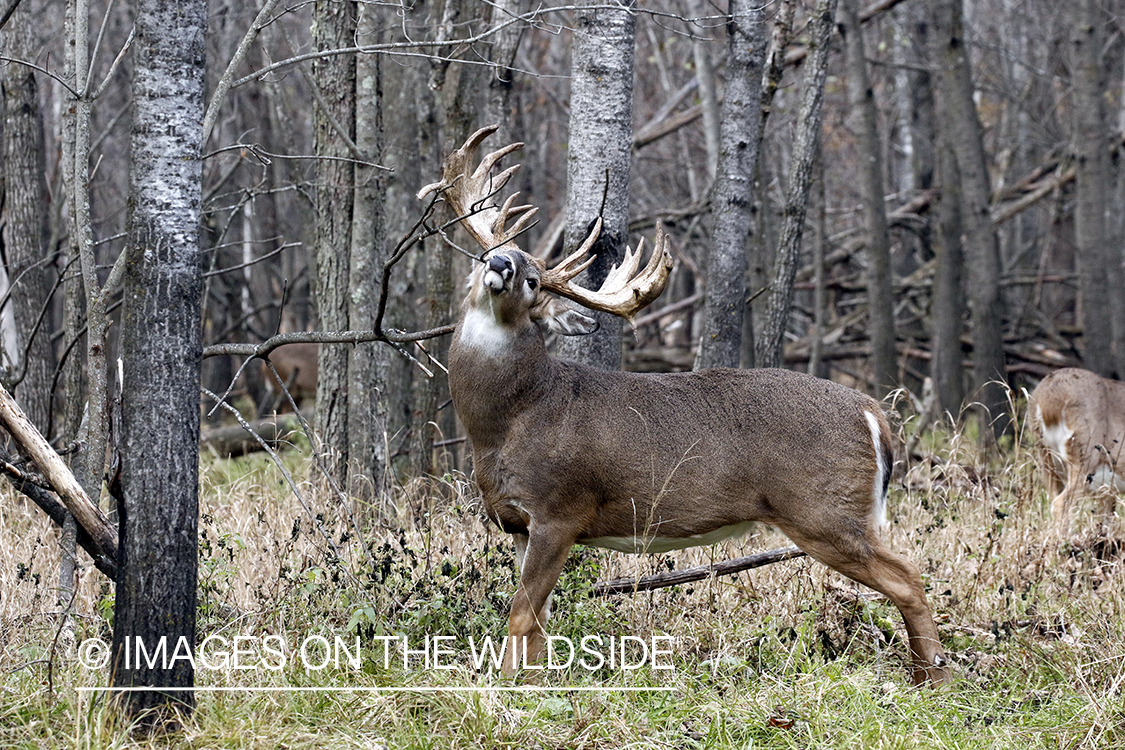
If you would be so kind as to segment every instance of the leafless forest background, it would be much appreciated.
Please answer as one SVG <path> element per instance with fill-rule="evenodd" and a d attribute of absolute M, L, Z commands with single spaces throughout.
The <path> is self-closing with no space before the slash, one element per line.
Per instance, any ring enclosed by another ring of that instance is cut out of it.
<path fill-rule="evenodd" d="M 1125 248 L 1125 185 L 1120 168 L 1125 46 L 1117 1 L 1060 3 L 1049 0 L 972 0 L 936 3 L 884 0 L 873 5 L 841 2 L 829 43 L 821 125 L 784 335 L 783 362 L 879 394 L 899 385 L 921 400 L 932 378 L 937 408 L 959 417 L 965 404 L 983 401 L 1002 431 L 1004 404 L 981 394 L 981 368 L 999 361 L 997 374 L 1018 390 L 1061 365 L 1083 365 L 1107 375 L 1125 374 L 1125 298 L 1120 281 Z M 206 52 L 209 131 L 202 150 L 203 386 L 236 402 L 248 419 L 278 407 L 260 367 L 216 347 L 260 343 L 279 333 L 371 330 L 378 303 L 382 262 L 423 213 L 415 191 L 438 177 L 442 157 L 479 126 L 501 124 L 488 146 L 524 141 L 513 186 L 540 209 L 540 222 L 523 237 L 524 247 L 545 258 L 563 252 L 566 209 L 574 7 L 463 0 L 412 3 L 267 3 L 242 58 L 235 53 L 260 10 L 240 3 L 210 2 Z M 117 402 L 118 290 L 111 270 L 128 242 L 132 5 L 90 3 L 91 79 L 78 106 L 63 4 L 22 0 L 4 27 L 3 380 L 32 419 L 60 450 L 96 426 L 110 436 Z M 647 371 L 692 369 L 708 322 L 707 269 L 716 250 L 714 186 L 729 50 L 726 2 L 642 2 L 636 9 L 631 151 L 626 202 L 631 243 L 662 221 L 673 238 L 677 264 L 667 292 L 622 340 L 624 368 Z M 445 348 L 441 337 L 415 345 L 321 343 L 317 384 L 308 345 L 274 348 L 271 357 L 295 394 L 311 407 L 338 476 L 360 494 L 394 479 L 443 470 L 465 460 L 439 365 Z M 791 183 L 794 136 L 809 63 L 811 2 L 782 0 L 755 9 L 781 75 L 769 106 L 751 186 L 740 364 L 751 367 L 771 302 Z M 414 332 L 453 322 L 468 261 L 431 235 L 395 266 L 387 293 L 386 326 Z M 88 223 L 73 195 L 71 113 L 89 106 Z M 973 137 L 970 116 L 977 117 L 988 191 L 982 206 L 955 151 Z M 872 232 L 864 164 L 880 163 L 886 230 Z M 973 109 L 966 114 L 943 81 L 954 81 L 956 50 L 967 51 Z M 90 232 L 100 297 L 84 284 L 75 233 Z M 879 314 L 894 322 L 891 368 L 872 354 Z M 862 27 L 864 65 L 858 66 L 840 31 L 854 12 Z M 888 252 L 891 298 L 870 295 L 873 264 Z M 874 96 L 873 132 L 861 122 L 863 90 Z M 89 402 L 91 382 L 107 407 L 99 423 Z M 205 438 L 227 415 L 220 409 L 203 424 Z M 1001 349 L 983 358 L 981 341 L 1002 341 Z M 103 352 L 87 331 L 106 332 Z M 858 101 L 850 87 L 867 78 Z"/>

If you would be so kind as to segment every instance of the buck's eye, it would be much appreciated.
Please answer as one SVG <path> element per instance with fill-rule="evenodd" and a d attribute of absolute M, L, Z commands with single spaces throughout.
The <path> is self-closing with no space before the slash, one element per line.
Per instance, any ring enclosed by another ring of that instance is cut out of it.
<path fill-rule="evenodd" d="M 528 278 L 527 283 L 528 287 L 532 290 L 534 290 L 537 288 L 538 282 L 535 278 Z"/>

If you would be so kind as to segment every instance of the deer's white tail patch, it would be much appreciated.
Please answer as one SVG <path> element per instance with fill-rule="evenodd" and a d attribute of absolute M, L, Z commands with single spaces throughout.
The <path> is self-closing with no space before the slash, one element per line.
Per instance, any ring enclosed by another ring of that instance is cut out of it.
<path fill-rule="evenodd" d="M 876 458 L 876 469 L 873 487 L 873 494 L 874 502 L 872 512 L 872 520 L 876 529 L 881 529 L 887 526 L 886 511 L 886 490 L 888 475 L 891 467 L 887 465 L 886 457 L 882 446 L 880 425 L 875 415 L 870 412 L 864 412 L 871 432 Z"/>

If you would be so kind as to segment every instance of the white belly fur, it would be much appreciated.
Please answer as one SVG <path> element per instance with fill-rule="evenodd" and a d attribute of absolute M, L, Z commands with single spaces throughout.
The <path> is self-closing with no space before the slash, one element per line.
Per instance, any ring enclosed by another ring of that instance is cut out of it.
<path fill-rule="evenodd" d="M 1089 485 L 1091 490 L 1095 490 L 1107 486 L 1114 487 L 1120 492 L 1125 492 L 1125 477 L 1113 472 L 1109 467 L 1102 465 L 1089 477 Z"/>
<path fill-rule="evenodd" d="M 721 527 L 711 532 L 681 538 L 632 536 L 626 537 L 601 537 L 578 540 L 580 544 L 630 553 L 661 553 L 699 546 L 706 546 L 747 533 L 756 522 L 746 521 Z"/>

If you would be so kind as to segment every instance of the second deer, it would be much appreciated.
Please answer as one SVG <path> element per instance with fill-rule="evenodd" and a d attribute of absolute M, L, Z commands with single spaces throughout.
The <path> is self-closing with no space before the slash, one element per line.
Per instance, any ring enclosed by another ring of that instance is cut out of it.
<path fill-rule="evenodd" d="M 449 354 L 449 382 L 455 408 L 472 442 L 474 470 L 488 517 L 514 538 L 521 579 L 511 607 L 504 671 L 511 673 L 542 656 L 551 595 L 573 544 L 584 544 L 631 552 L 657 552 L 709 544 L 744 532 L 756 521 L 775 526 L 815 559 L 889 597 L 905 619 L 915 683 L 944 683 L 950 674 L 917 567 L 888 548 L 880 537 L 893 458 L 889 423 L 874 399 L 836 383 L 785 370 L 713 370 L 675 374 L 641 374 L 604 371 L 548 356 L 541 326 L 569 335 L 590 332 L 595 321 L 552 295 L 629 319 L 662 292 L 673 262 L 660 233 L 650 262 L 640 271 L 640 248 L 630 253 L 597 292 L 572 285 L 599 226 L 576 253 L 551 270 L 513 243 L 534 212 L 531 207 L 489 204 L 516 168 L 491 176 L 496 161 L 522 145 L 517 143 L 488 155 L 474 172 L 476 148 L 495 128 L 484 128 L 447 158 L 442 182 L 425 187 L 419 197 L 441 190 L 485 254 L 473 271 Z"/>
<path fill-rule="evenodd" d="M 1102 527 L 1114 513 L 1117 498 L 1125 489 L 1125 387 L 1125 383 L 1107 379 L 1080 368 L 1064 368 L 1051 373 L 1035 388 L 1029 400 L 1029 415 L 1039 440 L 1040 459 L 1049 489 L 1054 495 L 1051 507 L 1056 535 L 1069 537 L 1074 505 L 1081 499 L 1095 493 L 1100 498 Z"/>

